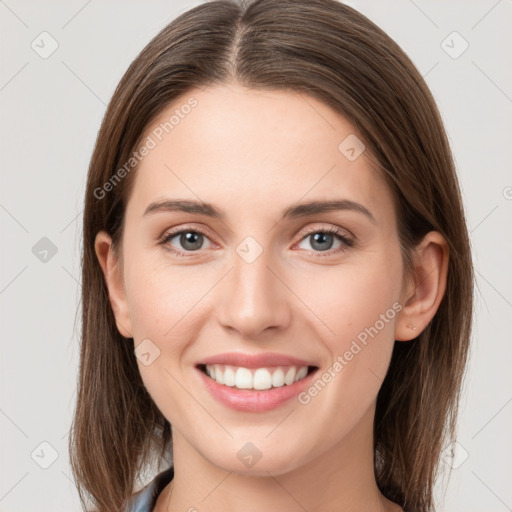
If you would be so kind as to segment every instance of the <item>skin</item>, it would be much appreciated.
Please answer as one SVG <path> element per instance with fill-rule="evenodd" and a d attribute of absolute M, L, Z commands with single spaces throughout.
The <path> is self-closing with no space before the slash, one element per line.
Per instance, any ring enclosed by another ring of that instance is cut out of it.
<path fill-rule="evenodd" d="M 175 477 L 158 498 L 156 512 L 196 510 L 221 511 L 302 511 L 403 510 L 380 494 L 374 478 L 373 423 L 377 394 L 388 367 L 395 339 L 405 342 L 418 336 L 436 312 L 445 290 L 448 255 L 447 245 L 440 233 L 430 232 L 413 253 L 414 273 L 404 277 L 394 205 L 390 189 L 364 153 L 352 162 L 337 149 L 341 141 L 357 131 L 347 120 L 314 98 L 287 91 L 262 91 L 231 84 L 191 91 L 171 104 L 147 129 L 144 138 L 192 95 L 199 103 L 140 163 L 127 207 L 120 257 L 116 259 L 108 233 L 99 232 L 94 246 L 106 280 L 119 332 L 137 347 L 146 338 L 159 348 L 161 354 L 147 367 L 137 359 L 142 379 L 157 406 L 172 425 Z M 203 358 L 226 352 L 257 354 L 270 351 L 314 361 L 322 373 L 350 348 L 352 341 L 397 303 L 402 308 L 307 405 L 292 399 L 274 410 L 259 413 L 237 412 L 214 400 L 193 368 Z M 356 210 L 335 211 L 294 219 L 281 219 L 281 211 L 298 202 L 344 198 L 361 204 L 371 212 L 373 220 Z M 226 212 L 225 220 L 185 212 L 161 212 L 143 216 L 147 205 L 164 197 L 208 201 Z M 159 237 L 179 227 L 207 230 L 202 245 L 180 258 L 165 247 L 188 251 L 179 235 L 159 245 Z M 247 236 L 253 237 L 264 252 L 249 264 L 235 250 Z M 335 236 L 318 248 L 311 235 L 336 226 L 355 243 L 351 248 Z M 236 454 L 249 441 L 262 453 L 261 459 L 248 469 Z"/>

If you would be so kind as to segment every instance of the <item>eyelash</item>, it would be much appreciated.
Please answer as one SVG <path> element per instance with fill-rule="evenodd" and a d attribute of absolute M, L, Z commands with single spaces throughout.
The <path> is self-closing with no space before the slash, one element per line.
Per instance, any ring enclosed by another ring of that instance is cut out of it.
<path fill-rule="evenodd" d="M 316 254 L 321 257 L 331 256 L 354 246 L 355 244 L 354 240 L 350 239 L 339 229 L 331 226 L 332 227 L 321 229 L 317 229 L 302 231 L 300 234 L 301 238 L 300 241 L 304 240 L 307 236 L 318 233 L 328 234 L 337 236 L 338 239 L 345 245 L 337 249 L 325 251 L 308 251 Z M 186 227 L 175 231 L 167 232 L 159 239 L 159 245 L 165 245 L 173 238 L 184 233 L 197 233 L 209 238 L 208 233 L 201 229 L 189 227 L 191 228 Z M 190 251 L 186 252 L 178 250 L 168 245 L 166 249 L 179 257 L 189 257 L 200 251 Z"/>

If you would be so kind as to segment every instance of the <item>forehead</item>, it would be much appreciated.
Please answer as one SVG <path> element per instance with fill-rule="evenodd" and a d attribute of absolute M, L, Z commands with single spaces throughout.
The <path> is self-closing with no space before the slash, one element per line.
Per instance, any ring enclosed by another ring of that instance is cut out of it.
<path fill-rule="evenodd" d="M 360 149 L 356 131 L 351 123 L 319 100 L 293 91 L 249 89 L 236 84 L 229 84 L 193 90 L 172 101 L 146 129 L 141 142 L 152 147 L 137 167 L 133 192 L 128 206 L 141 214 L 149 202 L 162 197 L 185 198 L 232 206 L 236 215 L 275 214 L 286 206 L 301 200 L 326 199 L 348 199 L 361 202 L 377 208 L 389 206 L 391 198 L 386 182 L 363 152 L 357 159 L 347 158 L 346 146 L 356 144 L 356 152 Z"/>

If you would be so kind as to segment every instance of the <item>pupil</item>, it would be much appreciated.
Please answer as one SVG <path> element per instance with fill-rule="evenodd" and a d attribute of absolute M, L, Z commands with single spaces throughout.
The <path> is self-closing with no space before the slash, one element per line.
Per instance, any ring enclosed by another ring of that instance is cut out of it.
<path fill-rule="evenodd" d="M 321 243 L 319 244 L 325 243 L 326 238 L 331 241 L 331 242 L 328 247 L 323 246 L 323 248 L 320 244 L 319 250 L 328 250 L 332 245 L 332 235 L 327 234 L 323 233 L 317 233 L 313 235 L 313 241 L 312 246 L 314 247 L 316 243 Z"/>

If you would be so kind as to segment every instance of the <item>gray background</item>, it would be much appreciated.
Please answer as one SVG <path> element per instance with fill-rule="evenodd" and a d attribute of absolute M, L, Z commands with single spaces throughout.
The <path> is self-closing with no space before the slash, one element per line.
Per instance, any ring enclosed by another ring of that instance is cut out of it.
<path fill-rule="evenodd" d="M 174 17 L 200 2 L 62 0 L 42 3 L 17 0 L 0 0 L 1 67 L 0 76 L 1 134 L 1 184 L 0 193 L 1 259 L 0 292 L 2 342 L 0 423 L 1 433 L 0 511 L 80 511 L 68 461 L 67 436 L 74 404 L 78 357 L 78 326 L 75 322 L 80 290 L 80 245 L 83 196 L 88 163 L 107 102 L 126 68 L 148 41 Z M 359 1 L 348 2 L 383 28 L 400 44 L 426 78 L 442 112 L 457 163 L 465 201 L 477 273 L 476 317 L 471 358 L 462 403 L 458 441 L 453 458 L 448 446 L 441 467 L 444 478 L 450 465 L 454 468 L 445 493 L 439 485 L 437 495 L 446 499 L 439 510 L 454 512 L 501 511 L 512 510 L 510 426 L 512 422 L 511 325 L 512 294 L 510 284 L 512 184 L 511 170 L 512 46 L 510 24 L 512 5 L 511 0 L 433 2 L 425 0 Z M 53 44 L 59 47 L 48 56 Z"/>

